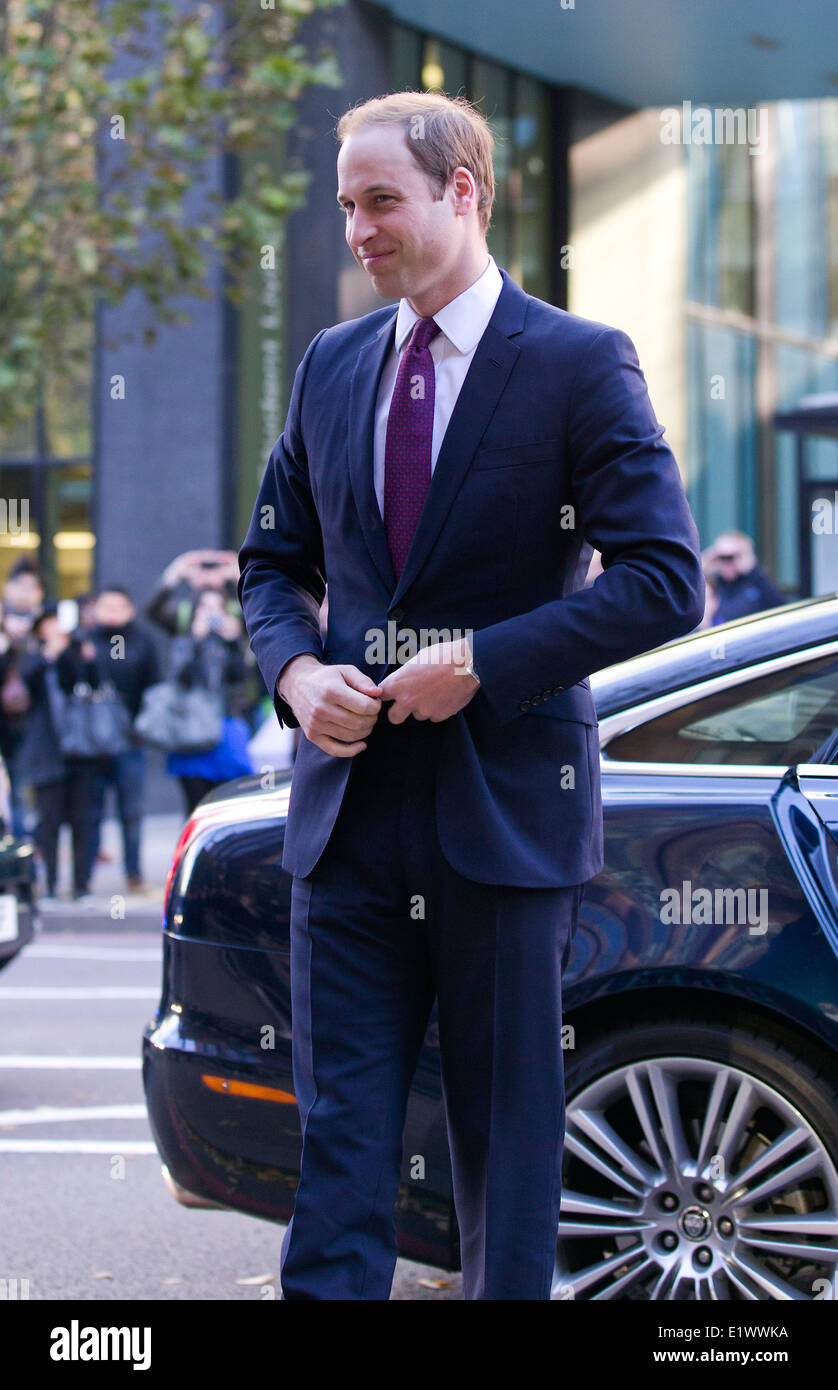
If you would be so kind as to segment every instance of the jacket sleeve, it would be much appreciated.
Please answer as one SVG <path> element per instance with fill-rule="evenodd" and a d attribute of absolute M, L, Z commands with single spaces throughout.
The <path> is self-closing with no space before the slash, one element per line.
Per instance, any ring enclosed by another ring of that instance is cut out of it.
<path fill-rule="evenodd" d="M 140 695 L 146 688 L 161 681 L 160 662 L 155 644 L 149 633 L 143 632 L 142 636 L 144 645 L 140 679 Z"/>
<path fill-rule="evenodd" d="M 178 603 L 179 591 L 186 587 L 181 584 L 170 587 L 161 578 L 157 583 L 143 610 L 146 617 L 171 635 L 175 635 L 179 631 L 178 622 Z"/>
<path fill-rule="evenodd" d="M 274 445 L 262 480 L 245 540 L 238 554 L 239 576 L 237 592 L 252 650 L 280 721 L 288 727 L 299 727 L 298 721 L 275 687 L 282 668 L 293 657 L 307 652 L 322 660 L 323 650 L 318 617 L 326 586 L 322 534 L 310 487 L 307 458 L 301 428 L 302 393 L 314 350 L 325 329 L 312 340 L 296 372 L 283 433 Z"/>
<path fill-rule="evenodd" d="M 689 632 L 702 620 L 705 594 L 698 535 L 675 460 L 655 416 L 633 342 L 622 330 L 607 328 L 598 334 L 581 358 L 571 391 L 567 427 L 567 455 L 570 463 L 576 522 L 584 539 L 601 552 L 603 571 L 589 587 L 473 633 L 472 642 L 475 669 L 488 700 L 504 723 L 599 670 Z"/>

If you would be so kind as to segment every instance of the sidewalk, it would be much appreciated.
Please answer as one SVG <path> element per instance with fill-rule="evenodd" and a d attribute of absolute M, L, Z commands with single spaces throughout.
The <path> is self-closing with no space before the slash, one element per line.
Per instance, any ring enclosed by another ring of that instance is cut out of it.
<path fill-rule="evenodd" d="M 141 865 L 148 892 L 138 893 L 127 888 L 123 871 L 120 827 L 117 818 L 105 818 L 102 823 L 101 848 L 109 857 L 108 863 L 96 863 L 90 887 L 93 904 L 81 906 L 68 897 L 71 878 L 70 838 L 68 829 L 63 826 L 59 846 L 58 877 L 60 905 L 41 910 L 42 931 L 103 928 L 109 930 L 159 930 L 162 916 L 163 892 L 174 849 L 185 822 L 184 816 L 178 812 L 150 813 L 144 817 L 141 846 Z"/>

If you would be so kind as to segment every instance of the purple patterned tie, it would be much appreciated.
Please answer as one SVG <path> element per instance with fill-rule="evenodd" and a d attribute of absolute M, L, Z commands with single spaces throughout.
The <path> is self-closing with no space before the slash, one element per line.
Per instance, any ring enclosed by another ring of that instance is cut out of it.
<path fill-rule="evenodd" d="M 434 363 L 428 344 L 441 330 L 433 318 L 419 318 L 415 324 L 409 343 L 402 353 L 388 415 L 385 452 L 384 522 L 395 575 L 398 580 L 402 571 L 430 483 L 435 389 Z"/>

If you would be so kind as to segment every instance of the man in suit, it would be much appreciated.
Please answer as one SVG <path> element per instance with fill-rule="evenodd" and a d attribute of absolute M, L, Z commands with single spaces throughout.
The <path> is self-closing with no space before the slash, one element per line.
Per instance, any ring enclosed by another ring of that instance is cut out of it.
<path fill-rule="evenodd" d="M 632 342 L 624 332 L 571 315 L 524 293 L 488 252 L 486 237 L 494 194 L 491 134 L 481 114 L 460 98 L 406 91 L 347 111 L 339 123 L 338 190 L 349 247 L 388 306 L 317 333 L 297 370 L 283 434 L 273 448 L 239 559 L 239 593 L 250 641 L 281 721 L 303 729 L 292 782 L 282 865 L 293 874 L 291 928 L 293 1070 L 303 1136 L 299 1186 L 281 1257 L 285 1299 L 387 1299 L 397 1258 L 393 1224 L 407 1095 L 434 1001 L 466 1299 L 549 1299 L 560 1205 L 565 1108 L 560 987 L 584 885 L 603 865 L 597 723 L 588 674 L 695 628 L 705 607 L 698 539 L 677 468 L 654 415 Z M 603 573 L 589 589 L 583 585 L 593 546 L 601 552 Z M 328 579 L 329 612 L 322 642 L 317 618 Z"/>

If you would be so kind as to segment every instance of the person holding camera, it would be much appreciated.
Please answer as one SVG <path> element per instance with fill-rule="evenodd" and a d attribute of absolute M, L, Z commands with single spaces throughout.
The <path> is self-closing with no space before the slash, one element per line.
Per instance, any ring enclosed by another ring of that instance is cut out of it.
<path fill-rule="evenodd" d="M 226 781 L 254 771 L 246 748 L 251 732 L 243 713 L 246 697 L 244 690 L 247 668 L 242 647 L 243 627 L 241 619 L 227 611 L 223 595 L 218 588 L 208 588 L 198 593 L 188 634 L 178 635 L 173 643 L 170 678 L 190 687 L 198 686 L 218 693 L 222 715 L 222 735 L 217 745 L 205 751 L 174 751 L 167 754 L 167 770 L 180 781 L 187 815 L 206 793 Z"/>

